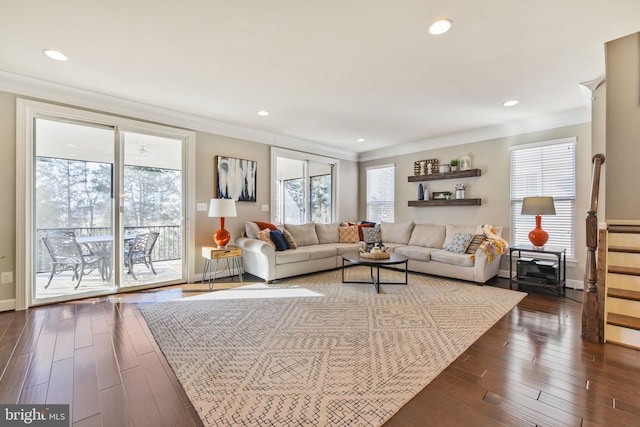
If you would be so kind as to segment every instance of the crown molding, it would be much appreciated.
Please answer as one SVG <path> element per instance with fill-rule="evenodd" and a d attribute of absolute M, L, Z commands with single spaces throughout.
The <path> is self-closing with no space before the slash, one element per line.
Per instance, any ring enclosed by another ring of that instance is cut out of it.
<path fill-rule="evenodd" d="M 411 154 L 428 150 L 484 141 L 562 127 L 591 122 L 591 110 L 585 107 L 560 113 L 530 118 L 464 132 L 456 133 L 434 138 L 430 138 L 380 149 L 360 153 L 357 161 L 366 161 Z"/>
<path fill-rule="evenodd" d="M 108 95 L 15 74 L 0 70 L 0 91 L 98 111 L 178 127 L 256 142 L 345 160 L 357 161 L 357 153 L 329 146 L 320 142 L 315 142 L 257 130 L 159 107 Z"/>

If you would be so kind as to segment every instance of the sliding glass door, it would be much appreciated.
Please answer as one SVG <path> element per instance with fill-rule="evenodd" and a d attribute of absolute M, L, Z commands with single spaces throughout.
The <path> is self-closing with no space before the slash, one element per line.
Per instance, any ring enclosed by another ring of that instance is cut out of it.
<path fill-rule="evenodd" d="M 33 121 L 33 170 L 32 185 L 33 209 L 31 273 L 32 280 L 31 305 L 116 292 L 125 287 L 138 287 L 184 281 L 184 192 L 183 155 L 185 140 L 95 123 L 57 118 L 35 117 Z"/>

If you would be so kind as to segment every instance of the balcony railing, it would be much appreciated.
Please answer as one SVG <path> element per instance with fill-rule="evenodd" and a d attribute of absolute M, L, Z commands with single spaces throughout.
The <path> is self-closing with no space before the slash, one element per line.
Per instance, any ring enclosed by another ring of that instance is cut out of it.
<path fill-rule="evenodd" d="M 182 229 L 180 225 L 170 226 L 152 226 L 130 227 L 125 227 L 125 234 L 135 234 L 144 232 L 155 231 L 160 233 L 153 251 L 153 261 L 160 261 L 179 260 L 182 255 L 182 237 L 181 233 Z M 51 260 L 42 238 L 50 232 L 63 230 L 68 231 L 73 231 L 77 237 L 92 236 L 104 236 L 113 234 L 112 228 L 106 227 L 95 227 L 91 228 L 81 227 L 70 227 L 68 228 L 49 228 L 36 230 L 37 235 L 35 252 L 37 273 L 46 272 L 51 270 Z"/>

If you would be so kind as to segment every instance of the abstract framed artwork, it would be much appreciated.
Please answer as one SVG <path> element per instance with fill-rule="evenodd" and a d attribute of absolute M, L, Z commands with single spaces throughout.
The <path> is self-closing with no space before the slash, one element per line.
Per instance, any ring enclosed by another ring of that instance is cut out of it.
<path fill-rule="evenodd" d="M 215 156 L 215 175 L 214 186 L 216 189 L 216 197 L 221 198 L 232 199 L 236 201 L 245 201 L 256 202 L 257 161 L 254 161 L 222 156 Z"/>

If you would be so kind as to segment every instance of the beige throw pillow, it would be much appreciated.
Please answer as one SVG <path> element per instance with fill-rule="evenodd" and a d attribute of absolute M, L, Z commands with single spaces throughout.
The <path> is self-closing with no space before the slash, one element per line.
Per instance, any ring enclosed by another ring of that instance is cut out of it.
<path fill-rule="evenodd" d="M 264 241 L 272 246 L 275 251 L 276 247 L 275 244 L 272 240 L 270 234 L 271 230 L 267 228 L 267 229 L 262 230 L 257 233 L 257 238 L 260 240 Z"/>
<path fill-rule="evenodd" d="M 413 222 L 399 223 L 393 223 L 381 222 L 381 235 L 383 243 L 393 243 L 408 244 L 410 239 L 414 224 Z"/>
<path fill-rule="evenodd" d="M 321 224 L 315 223 L 316 233 L 320 244 L 331 243 L 339 243 L 339 223 Z"/>
<path fill-rule="evenodd" d="M 414 228 L 413 228 L 409 242 L 409 246 L 417 246 L 429 248 L 442 248 L 445 237 L 445 226 L 443 225 L 415 224 Z"/>

